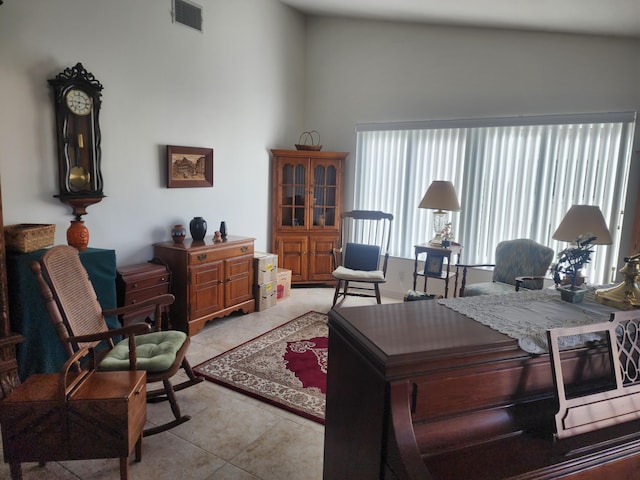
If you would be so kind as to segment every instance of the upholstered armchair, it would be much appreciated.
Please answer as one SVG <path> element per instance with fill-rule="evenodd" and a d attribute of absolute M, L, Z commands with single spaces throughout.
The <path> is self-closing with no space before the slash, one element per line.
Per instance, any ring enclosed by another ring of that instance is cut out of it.
<path fill-rule="evenodd" d="M 529 239 L 518 239 L 499 242 L 495 252 L 495 264 L 457 264 L 457 270 L 462 269 L 461 286 L 459 296 L 471 296 L 510 293 L 520 289 L 537 290 L 543 288 L 543 282 L 554 256 L 554 250 Z M 467 269 L 473 267 L 493 267 L 492 282 L 479 283 L 466 286 Z"/>

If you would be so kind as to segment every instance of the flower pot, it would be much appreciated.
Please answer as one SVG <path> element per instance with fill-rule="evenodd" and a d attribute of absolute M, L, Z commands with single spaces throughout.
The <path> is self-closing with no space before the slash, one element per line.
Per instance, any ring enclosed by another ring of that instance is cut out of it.
<path fill-rule="evenodd" d="M 561 286 L 557 288 L 560 292 L 562 300 L 572 303 L 579 303 L 583 301 L 585 293 L 586 293 L 588 289 L 573 287 L 569 285 L 567 286 Z"/>

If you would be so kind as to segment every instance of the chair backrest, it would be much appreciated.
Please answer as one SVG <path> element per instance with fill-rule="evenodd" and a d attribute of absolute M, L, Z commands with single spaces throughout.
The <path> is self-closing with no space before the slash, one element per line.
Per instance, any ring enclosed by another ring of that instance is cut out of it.
<path fill-rule="evenodd" d="M 514 239 L 500 242 L 497 246 L 495 252 L 495 266 L 493 274 L 493 281 L 515 285 L 515 278 L 518 276 L 545 276 L 554 257 L 554 250 L 529 239 Z M 543 286 L 543 280 L 527 280 L 521 285 L 525 288 L 533 290 L 540 290 Z"/>
<path fill-rule="evenodd" d="M 78 336 L 108 331 L 108 326 L 102 313 L 102 309 L 87 272 L 81 262 L 78 251 L 73 247 L 65 245 L 51 247 L 42 257 L 40 263 L 44 279 L 50 288 L 67 331 L 68 336 Z M 74 350 L 85 347 L 95 347 L 99 342 L 74 344 Z M 65 333 L 58 331 L 59 336 Z"/>
<path fill-rule="evenodd" d="M 393 214 L 377 211 L 355 210 L 341 213 L 341 220 L 342 236 L 341 234 L 342 266 L 356 270 L 378 270 L 386 271 L 389 252 L 391 224 L 393 220 Z M 383 258 L 382 265 L 379 264 L 381 256 Z"/>
<path fill-rule="evenodd" d="M 640 419 L 640 371 L 638 365 L 640 346 L 638 332 L 640 328 L 640 311 L 619 311 L 611 313 L 611 321 L 583 326 L 552 329 L 547 332 L 552 370 L 558 398 L 558 412 L 555 416 L 557 438 L 564 438 L 631 421 Z M 569 349 L 565 358 L 561 346 L 561 338 L 570 337 L 565 343 L 571 345 L 597 340 L 590 350 L 595 355 L 600 355 L 601 360 L 585 358 L 587 352 L 576 360 L 576 354 Z M 585 384 L 584 376 L 596 377 L 590 384 Z M 563 369 L 563 358 L 569 365 Z"/>

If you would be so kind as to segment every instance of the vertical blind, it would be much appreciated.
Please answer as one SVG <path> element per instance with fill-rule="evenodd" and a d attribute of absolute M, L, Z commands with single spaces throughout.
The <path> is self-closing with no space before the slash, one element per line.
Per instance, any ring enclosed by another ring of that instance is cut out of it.
<path fill-rule="evenodd" d="M 431 211 L 416 207 L 432 180 L 449 180 L 455 185 L 462 211 L 450 213 L 454 239 L 463 245 L 463 262 L 468 263 L 493 263 L 496 244 L 507 239 L 529 238 L 551 247 L 558 253 L 567 244 L 553 240 L 551 236 L 570 207 L 575 204 L 598 205 L 602 211 L 613 238 L 611 246 L 597 246 L 585 273 L 592 284 L 608 283 L 617 267 L 618 250 L 632 149 L 635 113 L 624 112 L 613 114 L 569 115 L 558 117 L 526 117 L 401 124 L 358 124 L 355 175 L 354 208 L 382 210 L 395 214 L 391 243 L 391 255 L 412 259 L 413 246 L 433 238 Z"/>

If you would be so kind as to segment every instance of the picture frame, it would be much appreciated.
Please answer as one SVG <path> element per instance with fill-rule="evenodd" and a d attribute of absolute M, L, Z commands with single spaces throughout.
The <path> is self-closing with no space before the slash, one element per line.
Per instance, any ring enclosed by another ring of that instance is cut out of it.
<path fill-rule="evenodd" d="M 442 273 L 443 265 L 445 256 L 443 255 L 433 254 L 429 253 L 427 257 L 425 263 L 424 271 L 425 275 L 433 277 L 440 277 Z"/>
<path fill-rule="evenodd" d="M 183 146 L 167 145 L 167 188 L 180 188 L 213 187 L 213 148 L 204 148 Z"/>

